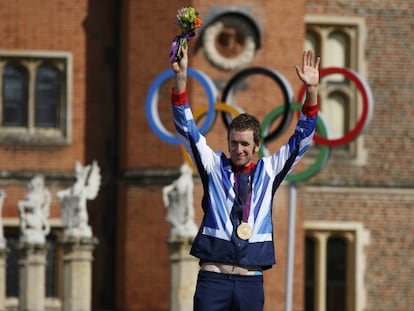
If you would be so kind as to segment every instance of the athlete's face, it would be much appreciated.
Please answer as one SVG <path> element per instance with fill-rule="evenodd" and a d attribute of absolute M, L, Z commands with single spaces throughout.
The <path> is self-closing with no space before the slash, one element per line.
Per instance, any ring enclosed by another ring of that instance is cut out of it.
<path fill-rule="evenodd" d="M 254 143 L 253 132 L 252 130 L 240 131 L 231 130 L 229 134 L 229 147 L 230 157 L 233 164 L 234 165 L 239 167 L 243 167 L 250 164 L 253 160 L 253 158 L 259 147 Z"/>

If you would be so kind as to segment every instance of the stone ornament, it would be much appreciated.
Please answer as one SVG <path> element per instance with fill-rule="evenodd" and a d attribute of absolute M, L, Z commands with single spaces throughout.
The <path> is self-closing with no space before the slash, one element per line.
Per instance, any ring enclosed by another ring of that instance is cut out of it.
<path fill-rule="evenodd" d="M 187 163 L 181 164 L 180 171 L 181 175 L 169 185 L 165 186 L 162 190 L 163 203 L 167 211 L 167 220 L 172 226 L 170 232 L 170 237 L 193 237 L 197 234 L 198 229 L 194 221 L 193 190 L 194 186 L 193 181 L 193 173 L 191 168 Z"/>
<path fill-rule="evenodd" d="M 209 62 L 218 68 L 228 71 L 233 70 L 237 70 L 253 61 L 258 48 L 257 41 L 261 39 L 257 37 L 257 32 L 251 21 L 243 15 L 235 14 L 224 14 L 205 27 L 202 39 L 202 45 L 204 53 Z"/>
<path fill-rule="evenodd" d="M 92 230 L 88 223 L 87 200 L 92 200 L 96 198 L 101 184 L 101 177 L 100 168 L 95 160 L 91 165 L 82 166 L 79 162 L 76 162 L 75 167 L 75 173 L 76 179 L 74 184 L 69 188 L 58 192 L 57 197 L 62 205 L 62 211 L 61 216 L 64 229 L 64 236 L 71 238 L 92 238 Z"/>
<path fill-rule="evenodd" d="M 28 191 L 24 200 L 18 201 L 18 208 L 20 220 L 20 242 L 31 244 L 44 244 L 46 241 L 46 236 L 50 231 L 50 226 L 48 221 L 49 217 L 51 198 L 50 192 L 45 185 L 44 178 L 42 175 L 37 175 L 32 178 L 28 184 Z"/>

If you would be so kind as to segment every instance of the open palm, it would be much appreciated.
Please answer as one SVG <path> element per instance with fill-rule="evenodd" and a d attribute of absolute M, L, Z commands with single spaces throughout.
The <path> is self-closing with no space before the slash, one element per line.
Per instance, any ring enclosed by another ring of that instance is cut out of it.
<path fill-rule="evenodd" d="M 315 63 L 314 60 L 314 55 L 312 51 L 308 50 L 309 51 L 304 51 L 302 61 L 302 65 L 300 69 L 298 66 L 294 66 L 296 67 L 296 71 L 301 81 L 307 86 L 317 86 L 319 83 L 319 71 L 320 57 L 317 57 Z"/>

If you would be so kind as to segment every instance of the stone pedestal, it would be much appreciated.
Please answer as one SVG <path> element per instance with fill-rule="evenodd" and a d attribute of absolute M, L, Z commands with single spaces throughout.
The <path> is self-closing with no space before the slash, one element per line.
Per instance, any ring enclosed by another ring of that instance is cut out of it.
<path fill-rule="evenodd" d="M 170 311 L 193 311 L 193 299 L 199 267 L 198 261 L 199 260 L 189 254 L 190 249 L 194 238 L 171 237 L 168 242 L 169 247 L 170 269 Z"/>
<path fill-rule="evenodd" d="M 62 241 L 64 251 L 63 260 L 63 282 L 62 286 L 63 290 L 63 306 L 62 311 L 91 311 L 92 293 L 92 271 L 93 251 L 98 242 L 96 238 L 92 237 L 93 238 L 64 238 Z"/>
<path fill-rule="evenodd" d="M 0 248 L 0 311 L 4 311 L 5 310 L 6 296 L 6 271 L 7 253 L 7 249 L 5 248 Z"/>
<path fill-rule="evenodd" d="M 47 249 L 45 244 L 41 244 L 21 243 L 19 246 L 19 300 L 18 311 L 45 311 L 45 279 L 46 259 Z"/>

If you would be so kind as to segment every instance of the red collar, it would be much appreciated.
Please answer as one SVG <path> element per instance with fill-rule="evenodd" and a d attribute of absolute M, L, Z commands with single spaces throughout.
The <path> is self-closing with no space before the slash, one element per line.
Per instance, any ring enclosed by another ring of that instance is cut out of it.
<path fill-rule="evenodd" d="M 237 167 L 232 165 L 233 171 L 238 173 L 242 172 L 245 173 L 249 173 L 253 171 L 256 165 L 256 164 L 252 162 L 248 165 L 243 167 Z"/>

